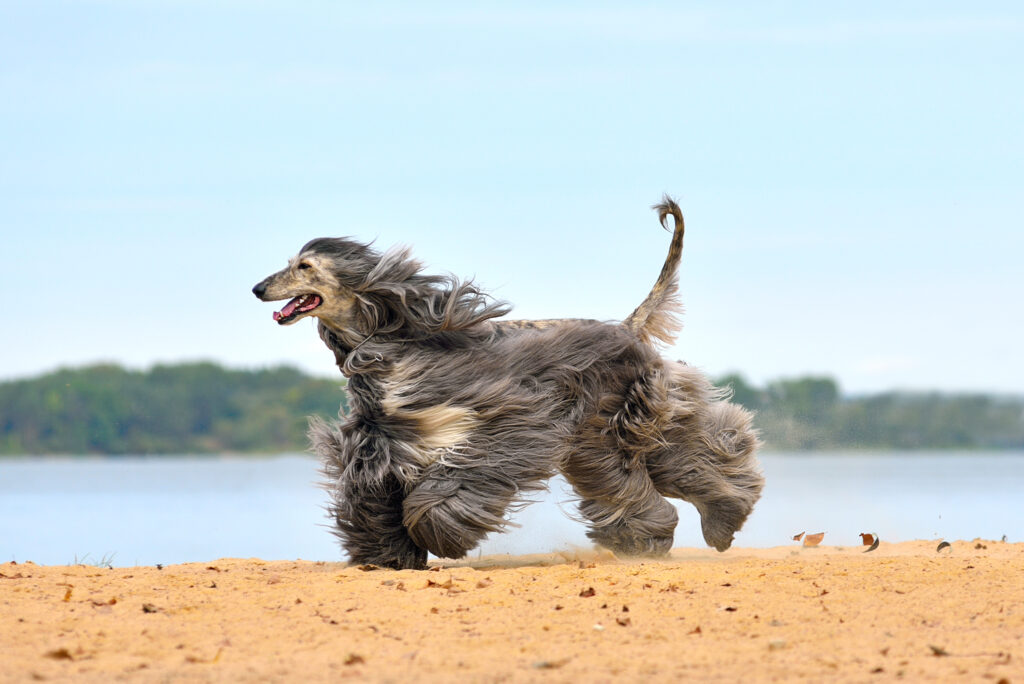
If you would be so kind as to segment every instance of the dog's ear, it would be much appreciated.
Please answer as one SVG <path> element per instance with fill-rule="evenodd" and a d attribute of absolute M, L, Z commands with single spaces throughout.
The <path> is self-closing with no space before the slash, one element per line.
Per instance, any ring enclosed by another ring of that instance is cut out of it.
<path fill-rule="evenodd" d="M 397 286 L 418 274 L 423 268 L 421 262 L 411 257 L 411 249 L 398 246 L 390 249 L 380 256 L 376 263 L 366 276 L 360 290 L 370 290 L 385 284 Z"/>
<path fill-rule="evenodd" d="M 371 244 L 364 244 L 345 237 L 339 238 L 317 238 L 310 241 L 300 249 L 299 256 L 308 255 L 320 257 L 323 265 L 332 275 L 338 283 L 352 290 L 369 279 L 369 275 L 381 260 L 381 255 L 371 248 Z"/>
<path fill-rule="evenodd" d="M 377 282 L 371 287 L 362 287 L 356 294 L 356 310 L 361 324 L 367 325 L 371 334 L 384 334 L 400 331 L 413 337 L 428 336 L 443 332 L 456 332 L 468 329 L 486 320 L 507 314 L 511 307 L 503 302 L 492 300 L 471 282 L 462 282 L 453 276 L 427 276 L 416 273 L 399 282 L 389 280 Z"/>
<path fill-rule="evenodd" d="M 366 335 L 390 333 L 401 328 L 391 306 L 386 297 L 374 292 L 361 292 L 356 295 L 353 311 L 356 329 Z"/>

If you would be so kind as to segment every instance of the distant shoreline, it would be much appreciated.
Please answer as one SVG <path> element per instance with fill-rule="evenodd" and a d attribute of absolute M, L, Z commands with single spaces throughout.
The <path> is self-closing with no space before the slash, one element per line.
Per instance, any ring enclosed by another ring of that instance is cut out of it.
<path fill-rule="evenodd" d="M 143 372 L 111 364 L 61 370 L 31 379 L 0 382 L 0 455 L 49 454 L 243 454 L 249 456 L 305 451 L 308 419 L 311 415 L 331 420 L 346 409 L 345 381 L 315 378 L 288 366 L 254 371 L 232 370 L 210 363 L 155 366 Z M 833 378 L 823 377 L 785 378 L 757 388 L 736 373 L 719 378 L 716 383 L 732 391 L 733 400 L 756 412 L 755 423 L 768 450 L 776 452 L 836 450 L 851 451 L 1024 451 L 1024 399 L 992 394 L 944 394 L 936 392 L 890 392 L 846 398 Z"/>

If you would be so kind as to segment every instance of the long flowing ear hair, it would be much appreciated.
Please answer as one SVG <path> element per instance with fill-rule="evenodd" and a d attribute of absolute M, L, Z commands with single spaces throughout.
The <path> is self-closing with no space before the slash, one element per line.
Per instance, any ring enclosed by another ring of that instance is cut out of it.
<path fill-rule="evenodd" d="M 358 314 L 371 335 L 399 334 L 417 337 L 434 335 L 439 333 L 464 331 L 486 320 L 507 314 L 511 308 L 507 303 L 493 300 L 474 285 L 472 281 L 461 281 L 452 275 L 438 276 L 421 274 L 422 264 L 411 257 L 409 248 L 393 248 L 382 255 L 377 263 L 354 290 Z"/>

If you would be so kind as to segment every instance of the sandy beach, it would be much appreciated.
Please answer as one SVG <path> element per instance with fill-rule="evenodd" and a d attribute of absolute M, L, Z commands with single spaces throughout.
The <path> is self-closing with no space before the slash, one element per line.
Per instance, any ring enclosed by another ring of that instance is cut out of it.
<path fill-rule="evenodd" d="M 877 548 L 792 545 L 770 549 L 734 549 L 722 554 L 702 549 L 677 549 L 664 561 L 619 560 L 607 553 L 591 551 L 435 563 L 429 571 L 395 571 L 323 562 L 227 559 L 162 567 L 39 566 L 29 562 L 0 564 L 0 681 L 339 681 L 616 681 L 856 681 L 982 679 L 1000 682 L 1024 682 L 1024 544 L 973 539 L 937 552 L 935 540 L 881 545 Z"/>

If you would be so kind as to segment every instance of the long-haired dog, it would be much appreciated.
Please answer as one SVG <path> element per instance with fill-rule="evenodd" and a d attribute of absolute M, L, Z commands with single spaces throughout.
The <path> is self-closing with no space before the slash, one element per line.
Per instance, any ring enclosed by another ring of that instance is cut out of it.
<path fill-rule="evenodd" d="M 667 197 L 655 208 L 665 229 L 671 214 L 675 227 L 668 257 L 650 294 L 621 324 L 575 319 L 547 321 L 493 320 L 509 312 L 509 306 L 492 300 L 471 283 L 448 276 L 426 275 L 405 248 L 381 253 L 347 238 L 318 238 L 307 243 L 285 268 L 252 288 L 261 301 L 291 300 L 273 317 L 281 326 L 316 315 L 319 333 L 348 381 L 349 413 L 336 423 L 313 420 L 309 436 L 328 476 L 335 530 L 352 562 L 399 568 L 425 568 L 428 551 L 440 557 L 461 558 L 489 533 L 504 529 L 508 509 L 527 491 L 541 489 L 553 474 L 561 472 L 580 497 L 579 510 L 589 524 L 588 537 L 618 554 L 658 556 L 670 550 L 678 513 L 664 496 L 690 501 L 699 511 L 705 541 L 720 551 L 728 548 L 759 497 L 764 483 L 754 455 L 759 443 L 749 412 L 724 400 L 724 394 L 691 366 L 662 359 L 653 343 L 671 343 L 680 326 L 677 276 L 685 228 L 679 206 Z"/>

